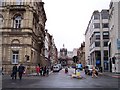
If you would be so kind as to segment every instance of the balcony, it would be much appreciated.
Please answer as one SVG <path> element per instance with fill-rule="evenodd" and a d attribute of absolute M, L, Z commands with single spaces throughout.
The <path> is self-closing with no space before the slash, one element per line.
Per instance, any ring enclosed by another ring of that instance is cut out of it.
<path fill-rule="evenodd" d="M 26 6 L 24 5 L 10 5 L 9 10 L 10 8 L 10 11 L 18 10 L 21 11 L 25 11 L 26 10 Z"/>

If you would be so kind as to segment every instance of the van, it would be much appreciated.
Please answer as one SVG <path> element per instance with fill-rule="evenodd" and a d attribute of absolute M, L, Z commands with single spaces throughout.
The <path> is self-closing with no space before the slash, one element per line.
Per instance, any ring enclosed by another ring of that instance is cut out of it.
<path fill-rule="evenodd" d="M 57 64 L 56 66 L 60 66 L 59 67 L 61 71 L 62 67 L 61 64 Z"/>
<path fill-rule="evenodd" d="M 58 65 L 54 65 L 56 66 L 53 66 L 53 72 L 59 72 L 60 71 L 60 67 Z"/>

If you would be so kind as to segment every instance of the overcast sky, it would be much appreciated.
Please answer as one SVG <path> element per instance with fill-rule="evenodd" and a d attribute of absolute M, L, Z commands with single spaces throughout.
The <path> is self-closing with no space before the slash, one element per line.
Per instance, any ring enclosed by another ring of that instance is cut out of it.
<path fill-rule="evenodd" d="M 79 48 L 80 47 L 82 42 L 85 41 L 85 37 L 84 34 L 85 32 L 91 17 L 94 10 L 98 10 L 101 11 L 103 9 L 109 9 L 109 5 L 111 0 L 42 0 L 45 4 L 44 3 L 44 8 L 46 13 L 47 19 L 46 25 L 46 29 L 48 29 L 48 32 L 53 36 L 55 43 L 55 44 L 58 49 L 58 52 L 63 46 L 64 43 L 65 47 L 66 48 L 68 49 L 68 51 L 72 51 L 74 47 L 75 48 Z"/>

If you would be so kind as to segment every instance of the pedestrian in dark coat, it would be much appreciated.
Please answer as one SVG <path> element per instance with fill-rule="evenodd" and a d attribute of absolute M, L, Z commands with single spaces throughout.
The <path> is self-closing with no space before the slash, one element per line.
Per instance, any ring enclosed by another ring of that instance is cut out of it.
<path fill-rule="evenodd" d="M 47 66 L 46 71 L 47 77 L 49 74 L 49 68 Z"/>
<path fill-rule="evenodd" d="M 43 76 L 45 76 L 46 72 L 46 67 L 45 65 L 43 72 Z"/>
<path fill-rule="evenodd" d="M 40 74 L 42 77 L 43 68 L 44 67 L 40 67 Z"/>
<path fill-rule="evenodd" d="M 11 76 L 13 80 L 15 78 L 16 80 L 17 76 L 17 65 L 15 64 L 12 69 L 12 75 Z"/>
<path fill-rule="evenodd" d="M 22 79 L 22 75 L 25 69 L 25 68 L 21 63 L 19 67 L 18 66 L 19 77 L 20 81 Z"/>

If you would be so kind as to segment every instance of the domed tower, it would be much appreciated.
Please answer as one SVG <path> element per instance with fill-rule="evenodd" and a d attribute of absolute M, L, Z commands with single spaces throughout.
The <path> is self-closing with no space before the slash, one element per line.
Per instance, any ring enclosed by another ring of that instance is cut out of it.
<path fill-rule="evenodd" d="M 64 46 L 64 45 L 63 43 L 63 48 L 60 49 L 60 52 L 59 61 L 62 66 L 66 66 L 67 64 L 67 50 Z"/>

